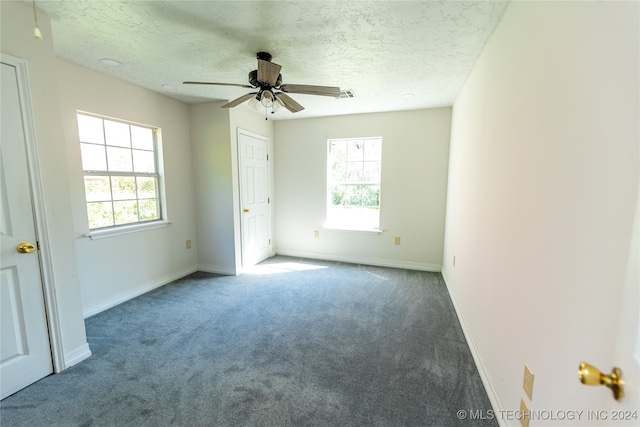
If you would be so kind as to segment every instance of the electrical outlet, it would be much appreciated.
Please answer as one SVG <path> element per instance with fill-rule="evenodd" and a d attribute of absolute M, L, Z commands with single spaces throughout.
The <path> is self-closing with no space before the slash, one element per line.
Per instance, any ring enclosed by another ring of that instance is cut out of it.
<path fill-rule="evenodd" d="M 191 249 L 192 244 L 191 240 L 186 240 L 186 249 Z"/>
<path fill-rule="evenodd" d="M 400 245 L 401 240 L 400 236 L 395 236 L 394 243 L 396 245 Z"/>
<path fill-rule="evenodd" d="M 530 416 L 530 409 L 527 404 L 523 398 L 521 398 L 519 419 L 522 426 L 523 427 L 527 427 L 529 426 Z"/>
<path fill-rule="evenodd" d="M 524 371 L 523 388 L 529 399 L 530 400 L 532 400 L 532 396 L 534 379 L 534 375 L 529 366 L 525 363 L 524 367 Z"/>
<path fill-rule="evenodd" d="M 320 231 L 316 230 L 314 232 L 314 238 L 319 238 L 319 232 Z"/>

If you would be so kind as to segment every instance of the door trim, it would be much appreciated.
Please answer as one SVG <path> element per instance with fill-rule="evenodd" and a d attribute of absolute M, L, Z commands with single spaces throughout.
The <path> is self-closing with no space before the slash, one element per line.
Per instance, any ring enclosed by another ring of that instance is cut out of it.
<path fill-rule="evenodd" d="M 46 212 L 38 159 L 37 138 L 35 129 L 29 82 L 28 64 L 25 60 L 0 52 L 0 61 L 8 65 L 15 67 L 16 71 L 19 98 L 24 130 L 29 179 L 34 212 L 35 226 L 37 238 L 40 245 L 39 256 L 45 308 L 54 373 L 62 372 L 66 367 L 62 343 L 58 307 L 56 296 L 48 229 L 46 219 Z"/>
<path fill-rule="evenodd" d="M 246 265 L 245 260 L 244 235 L 244 224 L 242 214 L 243 203 L 242 184 L 241 152 L 240 141 L 241 135 L 247 136 L 265 141 L 267 145 L 267 153 L 269 153 L 270 139 L 267 137 L 238 127 L 236 137 L 237 162 L 238 174 L 238 208 L 240 223 L 240 243 L 241 267 L 240 271 L 244 271 Z M 272 204 L 268 203 L 268 223 L 270 239 L 273 239 L 272 232 Z M 271 172 L 270 161 L 268 158 L 267 163 L 267 176 L 269 197 L 271 197 Z M 273 254 L 273 242 L 270 248 L 270 253 Z"/>

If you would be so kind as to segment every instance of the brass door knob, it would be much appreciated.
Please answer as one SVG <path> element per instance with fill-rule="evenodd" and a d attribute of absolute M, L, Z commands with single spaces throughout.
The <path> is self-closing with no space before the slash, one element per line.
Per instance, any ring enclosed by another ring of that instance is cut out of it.
<path fill-rule="evenodd" d="M 248 208 L 247 210 L 246 208 L 242 211 L 245 213 L 246 213 L 250 212 Z"/>
<path fill-rule="evenodd" d="M 20 253 L 30 253 L 34 251 L 35 249 L 34 245 L 30 244 L 31 243 L 23 242 L 25 243 L 20 243 L 17 247 L 17 251 Z"/>
<path fill-rule="evenodd" d="M 624 382 L 622 379 L 622 373 L 620 369 L 616 367 L 614 367 L 610 375 L 606 375 L 593 366 L 583 361 L 579 366 L 578 374 L 581 382 L 586 385 L 604 385 L 612 390 L 615 400 L 621 400 L 624 396 Z"/>

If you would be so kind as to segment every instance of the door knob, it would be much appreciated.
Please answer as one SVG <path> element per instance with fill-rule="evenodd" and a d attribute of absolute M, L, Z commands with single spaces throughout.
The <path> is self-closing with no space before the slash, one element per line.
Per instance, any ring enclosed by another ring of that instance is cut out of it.
<path fill-rule="evenodd" d="M 583 361 L 579 366 L 578 374 L 581 382 L 586 385 L 604 385 L 612 390 L 615 400 L 621 400 L 624 396 L 624 387 L 623 389 L 624 382 L 622 379 L 622 373 L 620 369 L 616 367 L 614 367 L 610 375 L 603 374 L 602 372 L 593 366 Z"/>
<path fill-rule="evenodd" d="M 34 245 L 30 244 L 31 243 L 23 242 L 25 243 L 20 243 L 17 247 L 17 251 L 20 253 L 30 253 L 34 251 L 35 249 Z"/>
<path fill-rule="evenodd" d="M 247 210 L 246 208 L 242 211 L 245 213 L 246 213 L 250 212 L 248 208 Z"/>

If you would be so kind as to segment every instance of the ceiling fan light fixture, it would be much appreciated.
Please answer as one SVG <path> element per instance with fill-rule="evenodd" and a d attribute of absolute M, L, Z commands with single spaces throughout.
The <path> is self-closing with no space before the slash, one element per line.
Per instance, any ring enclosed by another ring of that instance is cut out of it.
<path fill-rule="evenodd" d="M 256 110 L 259 110 L 261 104 L 257 96 L 252 98 L 249 100 L 248 105 Z"/>
<path fill-rule="evenodd" d="M 266 108 L 271 108 L 274 104 L 275 99 L 274 98 L 274 94 L 269 90 L 263 90 L 261 94 L 260 101 L 262 105 Z"/>
<path fill-rule="evenodd" d="M 274 93 L 274 100 L 272 108 L 274 112 L 275 112 L 279 111 L 283 106 L 284 108 L 284 104 Z"/>

